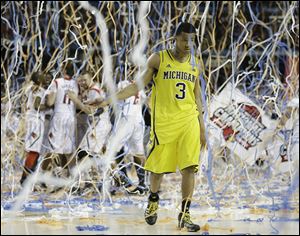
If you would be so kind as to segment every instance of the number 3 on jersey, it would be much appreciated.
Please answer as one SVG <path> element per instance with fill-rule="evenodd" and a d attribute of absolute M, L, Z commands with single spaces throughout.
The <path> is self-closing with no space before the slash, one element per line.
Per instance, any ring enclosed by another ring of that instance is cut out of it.
<path fill-rule="evenodd" d="M 176 87 L 180 88 L 179 89 L 179 93 L 177 93 L 175 97 L 178 99 L 184 99 L 185 97 L 185 91 L 186 85 L 187 84 L 183 83 L 180 82 L 176 84 Z"/>

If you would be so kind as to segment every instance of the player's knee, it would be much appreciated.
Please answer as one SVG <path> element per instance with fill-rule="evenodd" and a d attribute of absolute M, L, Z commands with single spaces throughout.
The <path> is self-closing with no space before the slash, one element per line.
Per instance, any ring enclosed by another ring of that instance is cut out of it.
<path fill-rule="evenodd" d="M 135 155 L 134 158 L 134 162 L 138 164 L 143 164 L 144 162 L 145 157 L 141 154 L 139 155 Z"/>
<path fill-rule="evenodd" d="M 187 167 L 181 170 L 182 175 L 195 174 L 196 166 L 191 166 Z"/>

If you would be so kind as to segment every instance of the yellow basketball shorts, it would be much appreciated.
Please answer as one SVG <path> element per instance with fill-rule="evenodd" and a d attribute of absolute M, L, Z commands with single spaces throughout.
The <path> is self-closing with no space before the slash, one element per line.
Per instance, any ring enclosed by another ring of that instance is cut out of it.
<path fill-rule="evenodd" d="M 150 152 L 145 164 L 144 168 L 148 171 L 159 174 L 160 173 L 172 173 L 177 171 L 177 167 L 181 170 L 185 169 L 186 167 L 195 166 L 195 171 L 197 171 L 199 166 L 200 144 L 200 133 L 199 122 L 197 118 L 189 123 L 182 133 L 178 135 L 178 137 L 174 142 L 159 145 L 155 144 L 151 147 Z"/>

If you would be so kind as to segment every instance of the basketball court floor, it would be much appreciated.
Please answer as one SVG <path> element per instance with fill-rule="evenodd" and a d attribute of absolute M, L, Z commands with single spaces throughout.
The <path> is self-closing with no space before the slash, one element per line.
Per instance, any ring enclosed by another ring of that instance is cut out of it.
<path fill-rule="evenodd" d="M 60 191 L 54 194 L 31 192 L 20 211 L 12 211 L 16 196 L 12 199 L 11 192 L 2 189 L 1 228 L 1 235 L 33 235 L 38 234 L 59 235 L 94 235 L 98 234 L 141 235 L 167 235 L 198 234 L 223 235 L 246 234 L 255 235 L 259 234 L 270 235 L 299 235 L 299 196 L 298 191 L 294 192 L 283 205 L 282 194 L 276 194 L 272 191 L 273 195 L 269 197 L 260 196 L 251 190 L 248 195 L 231 185 L 223 194 L 212 195 L 207 183 L 197 181 L 191 211 L 192 221 L 201 225 L 200 232 L 192 233 L 177 228 L 177 218 L 181 199 L 180 192 L 180 179 L 178 175 L 172 174 L 164 179 L 165 185 L 160 194 L 160 200 L 158 214 L 158 219 L 155 225 L 150 226 L 144 220 L 144 210 L 147 204 L 147 195 L 131 195 L 120 189 L 115 194 L 105 199 L 94 194 L 86 195 L 74 195 L 68 196 L 66 191 Z M 282 193 L 283 189 L 277 186 L 278 192 Z M 269 187 L 276 190 L 276 184 Z"/>

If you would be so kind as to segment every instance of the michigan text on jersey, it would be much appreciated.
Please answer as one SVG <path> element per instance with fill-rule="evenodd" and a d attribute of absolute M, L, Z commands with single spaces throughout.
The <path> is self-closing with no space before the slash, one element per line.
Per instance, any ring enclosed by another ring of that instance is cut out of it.
<path fill-rule="evenodd" d="M 196 77 L 193 75 L 189 73 L 180 71 L 166 71 L 165 70 L 163 79 L 180 79 L 189 81 L 193 83 L 195 82 Z"/>

